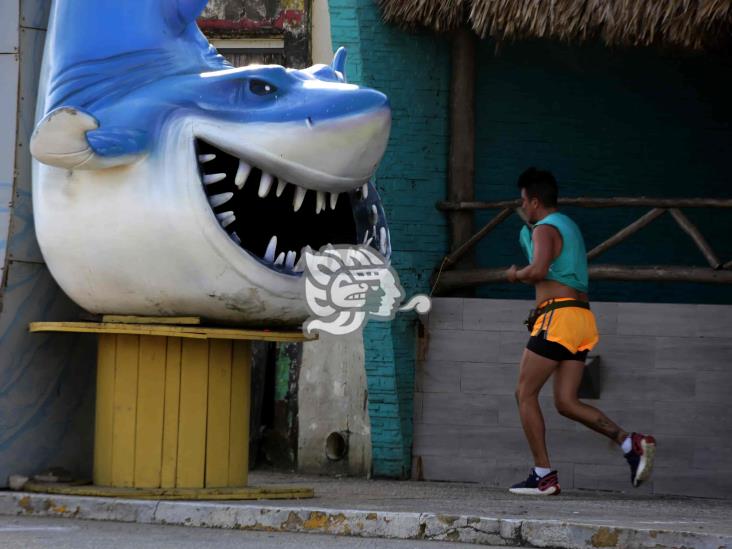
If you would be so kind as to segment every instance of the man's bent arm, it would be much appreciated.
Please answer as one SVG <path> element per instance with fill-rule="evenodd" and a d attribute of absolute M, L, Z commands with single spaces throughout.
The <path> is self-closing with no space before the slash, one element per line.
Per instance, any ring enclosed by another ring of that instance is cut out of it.
<path fill-rule="evenodd" d="M 533 256 L 531 264 L 515 272 L 515 276 L 516 280 L 529 284 L 535 284 L 545 279 L 551 263 L 555 257 L 555 240 L 558 236 L 555 228 L 548 225 L 539 225 L 534 230 L 532 235 L 533 247 Z"/>

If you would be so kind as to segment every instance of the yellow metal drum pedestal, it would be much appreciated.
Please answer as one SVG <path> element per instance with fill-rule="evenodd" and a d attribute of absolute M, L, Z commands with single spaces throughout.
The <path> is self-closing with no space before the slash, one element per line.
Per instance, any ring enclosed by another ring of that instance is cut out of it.
<path fill-rule="evenodd" d="M 157 499 L 272 499 L 313 497 L 313 489 L 288 486 L 248 487 L 251 340 L 284 341 L 305 341 L 301 332 L 277 332 L 160 324 L 129 324 L 113 322 L 37 322 L 30 325 L 30 331 L 81 332 L 98 333 L 97 380 L 93 486 L 28 484 L 29 490 L 68 494 Z"/>

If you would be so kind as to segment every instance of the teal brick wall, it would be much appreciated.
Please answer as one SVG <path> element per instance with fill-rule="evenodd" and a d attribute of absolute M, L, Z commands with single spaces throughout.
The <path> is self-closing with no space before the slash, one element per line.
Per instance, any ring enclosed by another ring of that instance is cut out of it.
<path fill-rule="evenodd" d="M 444 39 L 426 34 L 411 34 L 382 24 L 374 0 L 329 0 L 333 46 L 348 47 L 347 77 L 349 81 L 378 89 L 389 96 L 394 116 L 390 142 L 376 178 L 376 186 L 382 198 L 390 228 L 393 249 L 392 262 L 408 295 L 429 291 L 428 282 L 432 270 L 445 254 L 448 245 L 445 219 L 434 207 L 435 202 L 444 198 L 448 147 L 449 43 Z M 411 315 L 399 315 L 392 323 L 372 322 L 364 330 L 364 339 L 373 453 L 373 473 L 378 476 L 405 477 L 410 473 L 416 340 L 416 318 Z"/>

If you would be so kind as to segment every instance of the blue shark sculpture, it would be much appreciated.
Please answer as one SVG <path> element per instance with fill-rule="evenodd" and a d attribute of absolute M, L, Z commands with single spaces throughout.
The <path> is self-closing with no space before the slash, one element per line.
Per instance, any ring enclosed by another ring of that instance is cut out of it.
<path fill-rule="evenodd" d="M 392 117 L 384 94 L 345 82 L 345 49 L 338 50 L 332 63 L 295 71 L 278 66 L 232 67 L 208 42 L 194 22 L 207 0 L 55 0 L 52 7 L 38 99 L 38 123 L 32 138 L 34 215 L 38 240 L 46 262 L 57 282 L 76 303 L 94 313 L 162 316 L 194 315 L 217 321 L 256 325 L 298 325 L 307 315 L 300 276 L 304 266 L 303 251 L 324 245 L 369 242 L 387 256 L 390 252 L 388 228 L 378 195 L 370 181 L 385 150 Z"/>

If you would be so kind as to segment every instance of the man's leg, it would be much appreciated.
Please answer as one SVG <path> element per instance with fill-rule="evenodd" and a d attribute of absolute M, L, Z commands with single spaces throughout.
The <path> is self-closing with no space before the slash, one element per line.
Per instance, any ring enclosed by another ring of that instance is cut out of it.
<path fill-rule="evenodd" d="M 613 440 L 621 446 L 626 460 L 630 466 L 632 484 L 637 487 L 649 478 L 652 471 L 655 453 L 655 440 L 652 436 L 636 433 L 630 435 L 605 416 L 600 410 L 582 402 L 577 397 L 577 393 L 581 380 L 584 366 L 583 362 L 573 360 L 561 361 L 555 374 L 554 387 L 555 403 L 558 411 L 565 417 L 578 421 Z"/>
<path fill-rule="evenodd" d="M 617 425 L 598 409 L 579 400 L 577 394 L 585 366 L 583 362 L 571 360 L 559 362 L 554 380 L 554 397 L 556 408 L 560 414 L 573 420 L 579 422 L 611 439 L 620 445 L 629 434 Z"/>
<path fill-rule="evenodd" d="M 558 362 L 541 356 L 525 348 L 520 367 L 519 378 L 516 396 L 522 425 L 532 453 L 536 467 L 551 468 L 545 441 L 545 426 L 538 400 L 539 392 L 556 367 Z"/>

